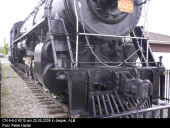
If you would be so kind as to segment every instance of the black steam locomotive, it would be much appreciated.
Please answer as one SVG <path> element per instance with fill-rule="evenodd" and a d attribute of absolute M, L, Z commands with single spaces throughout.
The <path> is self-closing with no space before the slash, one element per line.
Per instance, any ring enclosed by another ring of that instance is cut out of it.
<path fill-rule="evenodd" d="M 54 98 L 59 98 L 61 102 L 67 104 L 71 115 L 86 115 L 90 117 L 117 117 L 125 113 L 152 108 L 152 101 L 157 99 L 164 95 L 163 89 L 164 85 L 164 68 L 161 62 L 155 62 L 152 52 L 144 33 L 142 27 L 136 27 L 142 12 L 142 6 L 147 1 L 139 0 L 54 0 L 41 0 L 32 13 L 23 21 L 14 24 L 10 34 L 10 56 L 9 58 L 12 64 L 22 70 L 31 78 L 41 85 L 44 89 L 49 91 Z M 136 62 L 138 58 L 141 62 Z"/>

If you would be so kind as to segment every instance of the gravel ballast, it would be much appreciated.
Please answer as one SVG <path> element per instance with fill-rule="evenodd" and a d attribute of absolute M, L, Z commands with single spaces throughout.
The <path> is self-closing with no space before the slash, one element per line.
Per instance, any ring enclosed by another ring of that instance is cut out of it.
<path fill-rule="evenodd" d="M 2 80 L 2 88 L 4 92 L 4 94 L 1 98 L 1 118 L 52 118 L 57 116 L 60 117 L 60 115 L 53 115 L 49 114 L 47 110 L 44 106 L 40 104 L 38 100 L 21 78 L 16 74 L 10 66 L 11 65 L 3 65 Z"/>

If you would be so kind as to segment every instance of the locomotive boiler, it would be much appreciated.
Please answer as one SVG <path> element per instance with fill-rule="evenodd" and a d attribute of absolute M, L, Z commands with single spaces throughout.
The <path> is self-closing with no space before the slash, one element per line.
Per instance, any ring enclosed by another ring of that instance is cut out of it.
<path fill-rule="evenodd" d="M 11 51 L 10 60 L 13 64 L 25 72 L 30 78 L 35 80 L 38 83 L 55 98 L 68 105 L 68 108 L 71 115 L 85 115 L 91 117 L 110 117 L 130 111 L 135 111 L 152 107 L 152 101 L 159 98 L 164 93 L 160 91 L 164 86 L 163 80 L 164 78 L 164 68 L 161 62 L 155 62 L 154 58 L 146 37 L 144 35 L 143 28 L 137 26 L 142 10 L 142 6 L 147 1 L 139 0 L 54 0 L 41 0 L 31 14 L 23 21 L 15 23 L 11 31 L 10 50 Z M 140 62 L 135 61 L 139 58 Z"/>

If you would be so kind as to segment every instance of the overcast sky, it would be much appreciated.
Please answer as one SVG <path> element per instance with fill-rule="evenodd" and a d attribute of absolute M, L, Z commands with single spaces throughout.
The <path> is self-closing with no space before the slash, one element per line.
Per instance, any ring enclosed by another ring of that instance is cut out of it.
<path fill-rule="evenodd" d="M 14 23 L 25 19 L 39 1 L 40 0 L 1 0 L 0 3 L 1 7 L 0 8 L 0 14 L 1 18 L 0 23 L 0 46 L 2 45 L 4 41 L 4 37 L 6 37 L 6 42 L 9 42 L 9 33 L 11 28 Z M 150 0 L 149 4 L 148 17 L 148 27 L 149 31 L 167 35 L 170 35 L 170 0 Z M 140 21 L 143 22 L 143 20 Z"/>

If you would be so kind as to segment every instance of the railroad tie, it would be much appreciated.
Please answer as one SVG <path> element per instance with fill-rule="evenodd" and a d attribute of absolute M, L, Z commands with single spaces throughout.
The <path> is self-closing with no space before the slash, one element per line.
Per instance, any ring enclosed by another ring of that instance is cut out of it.
<path fill-rule="evenodd" d="M 42 93 L 41 94 L 37 93 L 39 94 L 35 93 L 34 94 L 35 98 L 38 100 L 48 99 L 48 97 Z"/>
<path fill-rule="evenodd" d="M 40 103 L 47 102 L 51 102 L 53 100 L 49 99 L 40 99 L 39 101 Z"/>
<path fill-rule="evenodd" d="M 56 106 L 52 105 L 54 106 L 50 105 L 52 106 L 47 106 L 47 109 L 54 109 L 61 108 L 61 106 Z"/>
<path fill-rule="evenodd" d="M 32 93 L 44 93 L 40 90 L 32 90 Z"/>
<path fill-rule="evenodd" d="M 47 101 L 43 103 L 40 104 L 44 105 L 48 105 L 55 104 L 54 102 Z"/>
<path fill-rule="evenodd" d="M 61 108 L 57 108 L 59 109 L 55 109 L 49 110 L 49 114 L 55 114 L 60 113 L 64 113 L 64 110 Z"/>
<path fill-rule="evenodd" d="M 40 90 L 36 87 L 30 87 L 31 90 Z"/>

